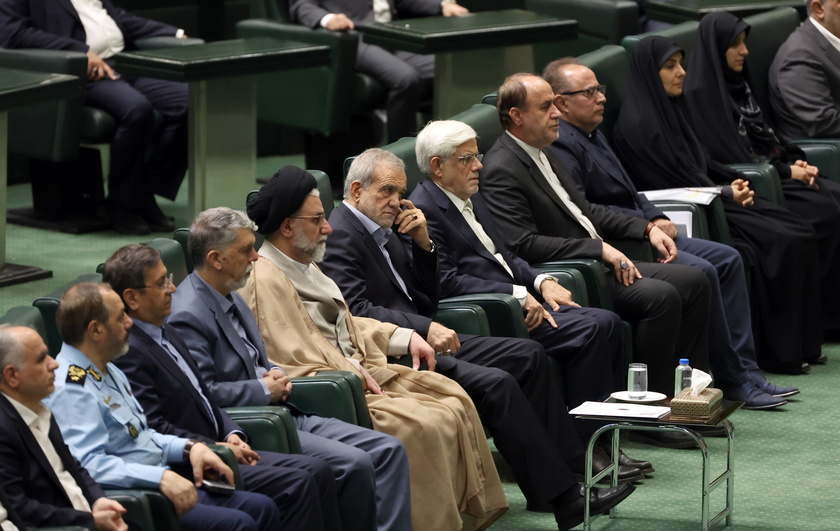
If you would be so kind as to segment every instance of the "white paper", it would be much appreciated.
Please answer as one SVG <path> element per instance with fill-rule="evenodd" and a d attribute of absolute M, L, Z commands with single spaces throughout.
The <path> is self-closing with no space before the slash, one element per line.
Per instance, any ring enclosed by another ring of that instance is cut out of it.
<path fill-rule="evenodd" d="M 719 196 L 722 187 L 699 187 L 695 188 L 677 188 L 657 190 L 643 191 L 637 192 L 644 195 L 649 201 L 662 200 L 675 200 L 705 205 L 709 205 L 718 194 Z"/>
<path fill-rule="evenodd" d="M 646 419 L 659 419 L 671 413 L 669 407 L 622 403 L 599 402 L 587 401 L 568 412 L 573 415 L 608 417 L 620 417 Z"/>
<path fill-rule="evenodd" d="M 692 212 L 687 210 L 683 211 L 678 211 L 670 210 L 665 213 L 671 221 L 677 226 L 678 234 L 690 238 L 692 237 L 693 220 L 693 216 Z"/>

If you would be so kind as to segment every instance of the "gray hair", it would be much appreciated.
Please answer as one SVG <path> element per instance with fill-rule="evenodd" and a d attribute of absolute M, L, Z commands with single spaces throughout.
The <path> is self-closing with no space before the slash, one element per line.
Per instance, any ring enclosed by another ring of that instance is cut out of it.
<path fill-rule="evenodd" d="M 391 152 L 378 148 L 371 148 L 366 150 L 354 159 L 349 169 L 345 179 L 343 192 L 345 199 L 349 197 L 352 183 L 357 181 L 361 183 L 363 188 L 367 189 L 374 180 L 374 173 L 377 166 L 382 163 L 394 168 L 404 171 L 406 166 L 403 161 Z"/>
<path fill-rule="evenodd" d="M 200 212 L 191 225 L 188 241 L 188 252 L 196 268 L 202 266 L 208 253 L 212 250 L 224 251 L 237 237 L 239 230 L 245 229 L 253 231 L 257 229 L 256 224 L 243 212 L 226 207 L 216 207 Z"/>
<path fill-rule="evenodd" d="M 462 122 L 453 120 L 430 121 L 418 135 L 416 140 L 415 151 L 418 167 L 426 176 L 431 174 L 430 159 L 436 156 L 446 158 L 454 154 L 458 146 L 477 137 L 475 130 L 470 126 Z"/>
<path fill-rule="evenodd" d="M 9 331 L 17 325 L 8 324 L 0 325 L 0 383 L 4 382 L 2 371 L 8 364 L 18 369 L 22 369 L 23 363 L 24 348 L 18 337 Z"/>
<path fill-rule="evenodd" d="M 543 70 L 542 76 L 551 86 L 554 93 L 559 94 L 573 90 L 569 81 L 565 71 L 564 66 L 573 65 L 582 65 L 576 57 L 564 57 L 551 62 Z"/>

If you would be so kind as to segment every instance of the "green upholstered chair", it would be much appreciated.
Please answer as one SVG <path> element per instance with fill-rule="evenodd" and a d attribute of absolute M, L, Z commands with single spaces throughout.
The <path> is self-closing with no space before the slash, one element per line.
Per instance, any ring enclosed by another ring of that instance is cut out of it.
<path fill-rule="evenodd" d="M 0 316 L 0 324 L 9 324 L 17 326 L 27 326 L 36 330 L 46 343 L 47 337 L 46 327 L 40 311 L 33 306 L 16 306 L 11 308 L 2 316 Z"/>
<path fill-rule="evenodd" d="M 61 348 L 62 340 L 57 328 L 56 319 L 56 314 L 60 299 L 63 295 L 65 291 L 74 285 L 83 282 L 101 282 L 102 275 L 98 273 L 82 274 L 72 281 L 54 290 L 48 294 L 38 298 L 33 302 L 33 306 L 39 310 L 43 319 L 46 336 L 45 342 L 52 356 L 57 355 Z"/>
<path fill-rule="evenodd" d="M 283 453 L 301 453 L 300 443 L 294 421 L 287 407 L 279 406 L 264 406 L 262 407 L 236 407 L 226 408 L 226 411 L 237 424 L 241 427 L 248 437 L 250 446 L 256 450 L 265 451 L 271 451 Z"/>
<path fill-rule="evenodd" d="M 525 9 L 547 15 L 578 20 L 578 36 L 574 40 L 534 44 L 534 65 L 538 74 L 550 61 L 567 56 L 575 56 L 595 50 L 607 44 L 619 44 L 623 36 L 634 34 L 638 26 L 638 4 L 632 1 L 622 0 L 525 0 Z"/>
<path fill-rule="evenodd" d="M 182 282 L 190 272 L 185 261 L 183 249 L 178 241 L 173 239 L 165 238 L 155 238 L 147 245 L 161 252 L 161 259 L 169 272 L 173 277 L 173 281 L 176 286 Z"/>
<path fill-rule="evenodd" d="M 316 413 L 322 416 L 335 418 L 364 427 L 372 428 L 369 412 L 360 379 L 353 373 L 346 371 L 323 371 L 313 376 L 293 378 L 293 391 L 289 401 L 303 411 Z"/>
<path fill-rule="evenodd" d="M 173 239 L 181 245 L 185 263 L 188 273 L 191 273 L 194 269 L 194 265 L 188 250 L 188 246 L 189 228 L 178 228 L 173 234 Z"/>
<path fill-rule="evenodd" d="M 101 146 L 109 144 L 116 129 L 116 123 L 110 115 L 101 109 L 85 106 L 82 95 L 73 98 L 41 104 L 9 113 L 9 152 L 30 160 L 30 178 L 32 182 L 33 208 L 11 209 L 9 219 L 13 222 L 72 233 L 87 232 L 108 227 L 95 214 L 104 197 L 101 163 L 98 151 L 79 146 Z M 83 88 L 87 77 L 87 56 L 82 52 L 24 49 L 0 49 L 0 66 L 42 72 L 64 73 L 77 76 Z M 174 37 L 155 37 L 136 41 L 139 48 L 146 49 L 197 44 L 203 42 L 199 39 L 178 39 Z M 151 135 L 163 127 L 163 116 L 156 115 L 157 119 L 152 127 Z"/>
<path fill-rule="evenodd" d="M 621 44 L 629 53 L 642 38 L 652 35 L 659 35 L 673 39 L 677 44 L 685 50 L 686 54 L 686 63 L 690 60 L 694 39 L 699 22 L 695 21 L 687 21 L 661 30 L 635 35 L 628 35 L 621 39 Z"/>

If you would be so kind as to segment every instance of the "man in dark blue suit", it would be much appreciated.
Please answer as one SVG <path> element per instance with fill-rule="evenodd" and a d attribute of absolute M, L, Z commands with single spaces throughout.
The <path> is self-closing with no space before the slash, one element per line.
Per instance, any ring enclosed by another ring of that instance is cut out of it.
<path fill-rule="evenodd" d="M 247 436 L 226 412 L 217 407 L 199 374 L 197 365 L 176 331 L 164 321 L 170 310 L 171 296 L 175 289 L 157 250 L 147 246 L 134 244 L 121 248 L 106 262 L 103 277 L 121 297 L 134 324 L 129 333 L 129 352 L 114 362 L 128 377 L 136 397 L 143 407 L 151 427 L 159 432 L 198 440 L 207 444 L 219 443 L 231 449 L 237 457 L 245 489 L 270 496 L 279 507 L 282 529 L 339 529 L 335 482 L 328 465 L 319 459 L 301 455 L 286 455 L 273 452 L 254 452 L 246 442 Z"/>
<path fill-rule="evenodd" d="M 0 0 L 0 45 L 9 48 L 29 48 L 76 51 L 88 54 L 88 62 L 85 104 L 105 111 L 116 119 L 117 127 L 111 145 L 111 167 L 108 179 L 110 189 L 105 212 L 116 231 L 131 234 L 146 234 L 150 231 L 173 231 L 173 221 L 162 213 L 155 201 L 155 193 L 173 201 L 187 168 L 187 84 L 140 77 L 121 76 L 113 70 L 113 56 L 121 51 L 137 49 L 135 43 L 138 39 L 159 36 L 183 36 L 183 31 L 172 26 L 129 14 L 106 0 L 76 3 L 69 0 Z M 155 139 L 155 150 L 146 161 L 147 150 L 155 109 L 166 119 L 164 129 Z"/>
<path fill-rule="evenodd" d="M 766 409 L 780 406 L 786 402 L 782 397 L 799 393 L 795 387 L 778 387 L 767 381 L 757 365 L 751 325 L 749 301 L 743 263 L 738 252 L 729 246 L 706 240 L 679 236 L 673 222 L 658 208 L 638 192 L 598 126 L 602 122 L 606 96 L 596 89 L 589 97 L 586 89 L 599 86 L 595 73 L 573 59 L 560 59 L 549 64 L 543 73 L 558 98 L 560 134 L 551 147 L 565 165 L 580 190 L 590 202 L 603 205 L 623 214 L 652 222 L 672 238 L 680 251 L 674 263 L 687 265 L 701 269 L 707 277 L 712 288 L 710 302 L 710 362 L 715 374 L 716 384 L 723 389 L 729 399 L 745 402 L 744 409 Z"/>
<path fill-rule="evenodd" d="M 106 498 L 102 489 L 71 454 L 64 442 L 57 424 L 40 401 L 53 391 L 54 370 L 58 365 L 49 354 L 43 341 L 35 330 L 25 327 L 2 327 L 0 331 L 0 483 L 6 491 L 2 504 L 10 515 L 15 515 L 11 520 L 22 531 L 31 527 L 45 527 L 72 525 L 93 529 L 127 529 L 121 517 L 125 511 L 119 503 Z M 45 452 L 45 448 L 52 453 L 52 460 Z M 49 419 L 42 425 L 42 418 Z M 46 433 L 39 430 L 46 426 Z"/>

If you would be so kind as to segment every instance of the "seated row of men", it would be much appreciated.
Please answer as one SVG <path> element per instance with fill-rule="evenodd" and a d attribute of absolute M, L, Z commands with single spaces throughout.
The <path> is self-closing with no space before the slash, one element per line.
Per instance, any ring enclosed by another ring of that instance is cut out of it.
<path fill-rule="evenodd" d="M 478 530 L 489 526 L 508 508 L 482 428 L 488 429 L 533 510 L 553 511 L 559 529 L 569 529 L 582 521 L 582 445 L 599 425 L 571 420 L 566 409 L 622 388 L 624 347 L 619 316 L 605 310 L 578 307 L 566 290 L 510 251 L 487 203 L 518 225 L 539 260 L 570 256 L 599 257 L 615 270 L 610 289 L 618 314 L 636 324 L 633 356 L 651 367 L 651 389 L 668 393 L 676 354 L 691 352 L 692 364 L 706 369 L 707 350 L 716 377 L 727 393 L 743 392 L 779 404 L 797 389 L 773 387 L 736 346 L 725 301 L 746 295 L 740 258 L 706 241 L 740 282 L 719 280 L 716 267 L 698 258 L 682 264 L 668 224 L 630 217 L 586 202 L 552 152 L 541 152 L 558 138 L 557 111 L 551 86 L 534 75 L 510 77 L 499 91 L 499 111 L 506 130 L 483 162 L 487 202 L 477 192 L 481 160 L 474 130 L 456 121 L 431 122 L 417 138 L 418 163 L 430 177 L 405 200 L 406 177 L 401 160 L 382 150 L 369 150 L 355 159 L 345 183 L 345 200 L 326 221 L 314 178 L 302 170 L 285 167 L 248 203 L 248 215 L 223 207 L 200 213 L 190 228 L 189 251 L 196 269 L 176 290 L 157 251 L 143 245 L 124 246 L 105 263 L 104 284 L 78 284 L 63 296 L 56 319 L 65 342 L 55 364 L 36 332 L 21 327 L 0 331 L 0 410 L 6 427 L 0 440 L 0 476 L 9 499 L 2 504 L 29 525 L 57 523 L 53 511 L 64 511 L 61 522 L 76 521 L 102 529 L 121 528 L 121 507 L 105 500 L 95 481 L 108 486 L 157 488 L 172 501 L 186 528 L 237 529 L 460 529 L 467 519 Z M 432 320 L 440 296 L 490 291 L 511 293 L 520 301 L 532 339 L 462 336 Z M 374 431 L 297 410 L 290 378 L 338 369 L 355 373 L 364 385 Z M 301 440 L 302 456 L 253 451 L 242 431 L 220 407 L 288 404 Z M 593 490 L 591 513 L 606 512 L 634 491 L 630 483 L 653 471 L 652 464 L 620 455 L 619 487 Z M 205 476 L 231 479 L 233 473 L 204 446 L 218 440 L 235 452 L 246 490 L 228 498 L 194 488 Z M 601 240 L 603 236 L 648 239 L 664 256 L 661 264 L 636 264 Z M 551 381 L 547 355 L 558 361 L 566 375 L 562 391 Z M 413 367 L 388 364 L 385 355 L 410 355 Z M 678 437 L 647 441 L 675 447 L 688 445 Z M 593 469 L 602 470 L 608 459 L 599 445 Z M 253 229 L 267 237 L 257 253 Z M 588 77 L 592 72 L 576 64 L 572 70 Z M 723 324 L 708 329 L 717 312 Z"/>

